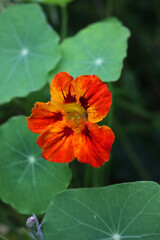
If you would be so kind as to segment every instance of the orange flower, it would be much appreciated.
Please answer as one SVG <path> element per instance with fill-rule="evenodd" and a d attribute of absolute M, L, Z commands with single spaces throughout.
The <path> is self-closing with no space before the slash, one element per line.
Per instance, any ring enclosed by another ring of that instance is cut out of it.
<path fill-rule="evenodd" d="M 112 100 L 112 96 L 106 85 L 95 75 L 86 75 L 80 76 L 75 79 L 66 72 L 61 72 L 56 74 L 50 85 L 51 101 L 45 103 L 37 102 L 33 108 L 31 116 L 27 118 L 28 127 L 32 132 L 41 134 L 40 135 L 37 140 L 38 145 L 42 148 L 42 156 L 49 161 L 65 163 L 69 162 L 77 158 L 82 163 L 87 163 L 94 167 L 99 167 L 107 161 L 109 160 L 111 147 L 114 140 L 114 134 L 110 128 L 106 126 L 99 126 L 95 123 L 100 121 L 108 114 Z"/>

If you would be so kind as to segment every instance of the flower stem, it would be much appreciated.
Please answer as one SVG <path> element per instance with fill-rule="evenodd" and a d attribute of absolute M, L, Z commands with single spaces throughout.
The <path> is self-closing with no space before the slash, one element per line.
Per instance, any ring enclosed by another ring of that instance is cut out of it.
<path fill-rule="evenodd" d="M 107 18 L 111 16 L 112 16 L 113 10 L 115 3 L 115 1 L 113 0 L 107 0 L 106 3 L 106 8 L 107 12 L 106 10 L 106 16 Z"/>
<path fill-rule="evenodd" d="M 27 228 L 29 229 L 29 233 L 32 238 L 36 240 L 44 240 L 44 238 L 43 233 L 41 229 L 43 222 L 43 220 L 41 224 L 39 224 L 39 222 L 35 214 L 33 212 L 33 215 L 27 219 L 26 224 Z"/>
<path fill-rule="evenodd" d="M 5 240 L 10 240 L 1 234 L 0 235 L 0 239 Z"/>
<path fill-rule="evenodd" d="M 68 20 L 67 7 L 66 6 L 62 6 L 61 9 L 61 17 L 62 15 L 61 22 L 61 40 L 62 42 L 65 38 L 67 34 L 67 30 Z"/>

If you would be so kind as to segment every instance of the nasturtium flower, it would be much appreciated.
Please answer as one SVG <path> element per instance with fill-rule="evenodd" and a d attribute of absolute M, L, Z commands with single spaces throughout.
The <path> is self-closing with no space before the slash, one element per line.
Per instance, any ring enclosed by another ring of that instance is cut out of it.
<path fill-rule="evenodd" d="M 96 123 L 100 121 L 108 114 L 112 99 L 111 93 L 105 84 L 95 75 L 84 75 L 80 76 L 75 79 L 66 72 L 61 72 L 56 74 L 50 85 L 51 101 L 46 103 L 36 102 L 31 115 L 27 120 L 28 127 L 32 132 L 40 134 L 37 140 L 38 145 L 42 148 L 42 157 L 49 161 L 63 163 L 67 163 L 73 161 L 76 157 L 80 163 L 87 163 L 94 167 L 99 167 L 107 161 L 109 160 L 111 148 L 114 138 L 114 134 L 110 128 L 106 126 L 98 126 Z"/>

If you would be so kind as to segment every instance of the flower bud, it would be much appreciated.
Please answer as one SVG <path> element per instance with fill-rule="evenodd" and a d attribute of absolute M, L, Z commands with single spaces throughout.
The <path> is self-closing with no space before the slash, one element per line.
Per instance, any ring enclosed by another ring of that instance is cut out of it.
<path fill-rule="evenodd" d="M 36 218 L 35 220 L 34 216 L 30 216 L 27 220 L 26 222 L 26 226 L 30 229 L 34 228 L 36 224 Z"/>

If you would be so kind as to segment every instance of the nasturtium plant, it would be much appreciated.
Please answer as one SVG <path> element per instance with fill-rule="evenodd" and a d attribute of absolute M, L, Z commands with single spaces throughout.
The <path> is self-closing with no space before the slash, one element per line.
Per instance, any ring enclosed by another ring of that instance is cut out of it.
<path fill-rule="evenodd" d="M 0 103 L 8 102 L 14 97 L 19 97 L 26 96 L 29 92 L 35 91 L 39 89 L 46 83 L 47 79 L 48 72 L 55 67 L 60 58 L 60 54 L 58 44 L 59 38 L 55 31 L 50 27 L 46 21 L 44 14 L 39 6 L 34 4 L 23 4 L 8 7 L 7 9 L 1 12 L 0 17 L 0 69 L 1 67 L 0 76 Z"/>
<path fill-rule="evenodd" d="M 154 159 L 152 142 L 158 137 L 159 115 L 143 108 L 143 103 L 150 102 L 147 94 L 142 96 L 139 92 L 143 84 L 143 80 L 139 88 L 136 81 L 145 79 L 146 75 L 150 77 L 151 83 L 159 72 L 151 64 L 150 71 L 146 73 L 149 64 L 143 64 L 143 56 L 152 58 L 156 49 L 153 37 L 150 46 L 145 29 L 138 27 L 138 31 L 133 34 L 136 40 L 135 44 L 131 47 L 134 39 L 130 42 L 129 57 L 125 71 L 127 86 L 123 75 L 121 84 L 111 84 L 119 79 L 127 50 L 127 43 L 130 32 L 116 17 L 121 17 L 126 25 L 135 30 L 137 26 L 143 26 L 144 22 L 135 18 L 138 3 L 132 8 L 131 1 L 104 1 L 75 1 L 68 12 L 67 4 L 74 0 L 0 0 L 0 105 L 0 119 L 3 123 L 0 127 L 0 239 L 73 240 L 160 240 L 160 186 L 154 182 L 148 181 L 123 183 L 109 186 L 109 184 L 140 179 L 152 179 L 159 180 L 150 169 L 155 168 L 158 176 L 158 162 L 151 161 L 147 154 Z M 146 142 L 146 129 L 153 129 L 157 125 L 153 140 L 149 131 L 149 141 L 144 151 L 139 142 L 139 137 L 145 129 L 144 137 Z M 107 116 L 110 127 L 103 125 L 102 121 Z M 154 18 L 154 35 L 157 45 L 156 23 Z M 61 33 L 61 43 L 59 37 L 51 25 L 56 25 L 57 32 Z M 26 219 L 26 228 L 23 233 L 19 228 L 24 225 Z M 65 37 L 75 31 L 79 29 L 75 36 Z M 144 55 L 138 53 L 143 44 Z M 155 83 L 151 86 L 152 90 L 159 84 Z M 71 173 L 70 166 L 74 176 L 71 182 Z M 103 18 L 115 14 L 114 18 Z M 148 15 L 149 4 L 145 9 Z M 48 82 L 51 82 L 50 87 L 50 99 Z M 139 130 L 133 134 L 135 127 Z M 88 26 L 88 22 L 96 21 Z M 150 26 L 149 35 L 153 31 Z M 158 109 L 158 105 L 154 105 L 154 109 Z M 136 33 L 141 37 L 136 39 Z M 111 164 L 106 163 L 110 158 Z M 149 146 L 150 152 L 145 150 Z M 16 211 L 25 215 L 18 215 Z M 155 10 L 151 15 L 157 14 Z M 131 89 L 136 93 L 132 95 Z M 122 114 L 125 108 L 126 114 Z M 135 49 L 138 54 L 134 55 Z M 2 232 L 6 227 L 7 231 Z"/>
<path fill-rule="evenodd" d="M 74 189 L 68 190 L 55 196 L 52 202 L 48 208 L 44 220 L 44 228 L 45 240 L 55 239 L 56 240 L 62 239 L 69 240 L 85 240 L 87 239 L 98 240 L 160 240 L 160 186 L 153 182 L 136 182 L 134 183 L 125 183 L 101 188 L 83 189 Z"/>
<path fill-rule="evenodd" d="M 47 160 L 52 162 L 67 163 L 73 161 L 76 157 L 79 162 L 89 164 L 94 167 L 99 167 L 109 160 L 111 148 L 115 137 L 113 131 L 109 127 L 104 125 L 100 127 L 96 123 L 100 122 L 108 113 L 111 105 L 112 95 L 105 83 L 103 83 L 96 75 L 84 75 L 80 76 L 75 79 L 66 72 L 60 72 L 54 76 L 50 86 L 51 100 L 46 103 L 40 102 L 36 102 L 32 112 L 31 116 L 27 118 L 27 123 L 28 127 L 32 132 L 40 134 L 37 140 L 37 144 L 42 148 L 42 156 Z"/>
<path fill-rule="evenodd" d="M 19 1 L 28 2 L 33 2 L 40 3 L 51 4 L 59 6 L 63 6 L 62 7 L 66 5 L 72 1 L 74 0 L 21 0 Z"/>
<path fill-rule="evenodd" d="M 57 66 L 49 76 L 49 80 L 51 81 L 53 73 L 57 73 L 61 71 L 66 71 L 70 73 L 74 77 L 85 74 L 89 75 L 94 74 L 101 78 L 105 82 L 117 81 L 120 76 L 121 71 L 124 57 L 126 56 L 127 44 L 127 40 L 130 34 L 127 28 L 124 27 L 119 20 L 112 18 L 105 21 L 92 24 L 88 26 L 82 30 L 73 37 L 68 38 L 62 42 L 61 47 L 62 58 Z"/>
<path fill-rule="evenodd" d="M 36 143 L 36 136 L 29 131 L 26 124 L 26 119 L 24 116 L 12 117 L 7 123 L 6 123 L 1 126 L 0 131 L 0 150 L 1 154 L 0 167 L 0 197 L 3 201 L 12 205 L 18 212 L 30 214 L 34 212 L 39 214 L 45 211 L 53 196 L 67 188 L 70 181 L 71 175 L 70 170 L 67 164 L 53 164 L 47 161 L 41 157 L 41 151 L 39 147 Z"/>

